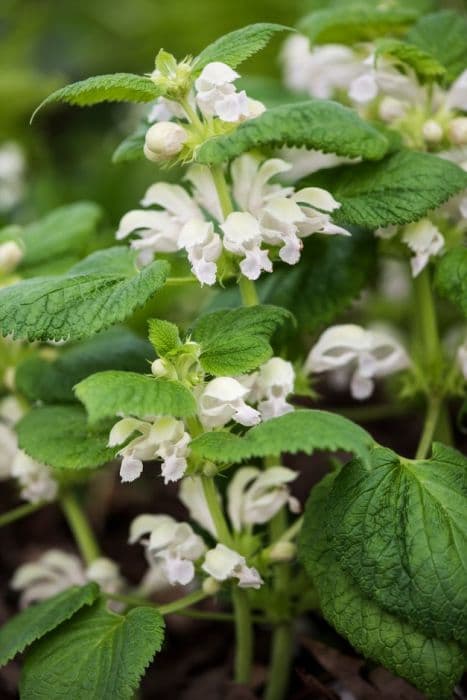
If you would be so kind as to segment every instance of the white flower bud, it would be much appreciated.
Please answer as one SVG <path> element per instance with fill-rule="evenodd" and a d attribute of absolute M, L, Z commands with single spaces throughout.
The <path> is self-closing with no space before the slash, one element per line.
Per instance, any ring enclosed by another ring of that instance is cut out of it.
<path fill-rule="evenodd" d="M 23 252 L 20 246 L 14 241 L 7 241 L 7 242 L 0 244 L 0 273 L 8 273 L 14 270 L 23 257 Z"/>
<path fill-rule="evenodd" d="M 467 117 L 459 117 L 452 120 L 449 125 L 448 129 L 449 137 L 452 143 L 456 145 L 463 145 L 467 144 Z"/>
<path fill-rule="evenodd" d="M 390 96 L 384 96 L 379 105 L 378 111 L 381 119 L 386 122 L 391 122 L 403 116 L 406 110 L 406 104 L 400 100 Z"/>
<path fill-rule="evenodd" d="M 154 162 L 158 162 L 162 160 L 168 159 L 178 154 L 182 149 L 188 135 L 185 129 L 178 124 L 171 122 L 158 122 L 151 126 L 146 133 L 144 151 L 146 158 Z"/>
<path fill-rule="evenodd" d="M 438 143 L 442 140 L 443 136 L 443 130 L 441 126 L 434 120 L 431 119 L 426 121 L 423 125 L 422 129 L 422 133 L 425 140 L 430 143 Z"/>
<path fill-rule="evenodd" d="M 155 377 L 173 379 L 177 379 L 177 374 L 175 368 L 171 365 L 164 359 L 157 359 L 152 362 L 151 367 L 151 372 Z"/>
<path fill-rule="evenodd" d="M 296 545 L 294 543 L 285 541 L 279 541 L 270 547 L 268 551 L 268 559 L 272 562 L 285 562 L 290 561 L 295 558 L 297 549 Z"/>
<path fill-rule="evenodd" d="M 210 576 L 204 580 L 202 584 L 202 591 L 208 595 L 215 595 L 220 590 L 221 586 L 217 580 Z"/>

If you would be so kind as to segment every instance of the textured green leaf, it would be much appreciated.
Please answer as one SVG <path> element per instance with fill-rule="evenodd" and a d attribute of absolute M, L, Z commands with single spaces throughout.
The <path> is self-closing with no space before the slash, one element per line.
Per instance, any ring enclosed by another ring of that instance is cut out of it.
<path fill-rule="evenodd" d="M 252 307 L 229 310 L 222 310 L 207 314 L 199 319 L 194 329 L 193 339 L 201 345 L 200 361 L 206 372 L 215 375 L 232 375 L 253 370 L 272 356 L 273 352 L 270 342 L 271 337 L 277 328 L 294 317 L 287 310 L 274 306 L 258 305 Z"/>
<path fill-rule="evenodd" d="M 161 94 L 160 90 L 148 77 L 124 73 L 116 73 L 107 75 L 95 76 L 66 86 L 52 93 L 39 105 L 33 114 L 31 120 L 32 121 L 39 110 L 48 105 L 55 102 L 64 102 L 72 105 L 83 106 L 88 106 L 104 102 L 150 102 Z"/>
<path fill-rule="evenodd" d="M 304 452 L 310 454 L 317 450 L 335 451 L 344 450 L 360 456 L 363 460 L 367 460 L 369 449 L 374 443 L 372 437 L 362 428 L 344 417 L 324 411 L 301 409 L 276 418 L 271 419 L 252 428 L 242 437 L 223 431 L 206 433 L 192 441 L 190 447 L 195 455 L 215 462 L 234 463 L 255 457 L 263 457 L 279 454 L 283 452 L 290 453 Z"/>
<path fill-rule="evenodd" d="M 149 339 L 159 357 L 163 357 L 172 350 L 178 347 L 181 343 L 179 331 L 176 325 L 170 322 L 164 320 L 150 319 L 148 323 L 149 327 Z"/>
<path fill-rule="evenodd" d="M 403 36 L 412 23 L 418 18 L 420 12 L 409 7 L 401 7 L 381 8 L 376 5 L 372 6 L 360 6 L 348 2 L 345 6 L 311 12 L 299 22 L 299 30 L 309 38 L 311 43 L 317 43 L 324 44 L 329 43 L 352 44 L 364 41 L 371 41 L 382 36 Z"/>
<path fill-rule="evenodd" d="M 299 555 L 317 590 L 323 615 L 353 646 L 369 659 L 382 664 L 395 674 L 407 679 L 427 695 L 430 700 L 450 700 L 454 686 L 462 674 L 464 666 L 464 653 L 458 644 L 427 637 L 413 625 L 401 620 L 382 609 L 377 603 L 366 597 L 348 575 L 339 567 L 323 527 L 331 502 L 330 494 L 336 474 L 329 475 L 313 489 L 307 504 L 299 545 Z"/>
<path fill-rule="evenodd" d="M 305 147 L 350 157 L 360 157 L 371 160 L 378 160 L 384 156 L 388 148 L 387 139 L 376 129 L 364 121 L 351 109 L 327 100 L 317 100 L 279 106 L 268 110 L 258 117 L 244 122 L 233 132 L 209 139 L 196 150 L 195 157 L 196 162 L 207 164 L 218 164 L 232 159 L 244 152 L 255 148 L 289 146 Z"/>
<path fill-rule="evenodd" d="M 467 66 L 467 17 L 450 10 L 445 10 L 424 16 L 415 24 L 407 35 L 406 39 L 434 57 L 446 68 L 446 79 L 448 83 L 456 79 Z"/>
<path fill-rule="evenodd" d="M 466 318 L 467 316 L 467 248 L 463 247 L 459 247 L 451 250 L 442 257 L 438 263 L 436 269 L 435 284 L 440 294 L 448 299 L 459 307 Z"/>
<path fill-rule="evenodd" d="M 93 373 L 110 369 L 140 372 L 148 371 L 148 361 L 154 360 L 154 352 L 150 344 L 125 327 L 115 327 L 73 346 L 67 348 L 53 361 L 38 355 L 29 356 L 18 365 L 15 375 L 15 384 L 18 391 L 31 401 L 41 401 L 47 403 L 67 403 L 77 401 L 73 389 L 74 385 Z"/>
<path fill-rule="evenodd" d="M 156 261 L 139 271 L 136 267 L 134 254 L 119 247 L 95 253 L 69 270 L 65 276 L 33 278 L 0 290 L 0 330 L 3 335 L 11 334 L 16 338 L 32 340 L 75 340 L 92 335 L 116 323 L 121 322 L 149 300 L 164 285 L 170 266 L 166 261 Z M 107 272 L 100 271 L 104 261 L 108 262 Z M 119 265 L 112 267 L 112 256 L 118 260 Z"/>
<path fill-rule="evenodd" d="M 220 61 L 234 68 L 247 59 L 264 48 L 275 33 L 286 31 L 294 31 L 289 27 L 279 24 L 267 23 L 257 23 L 242 28 L 229 33 L 219 38 L 203 50 L 193 62 L 193 71 L 195 75 L 199 74 L 206 65 L 212 62 Z"/>
<path fill-rule="evenodd" d="M 91 423 L 121 415 L 140 417 L 164 415 L 179 417 L 190 416 L 196 414 L 196 403 L 192 394 L 184 385 L 177 381 L 161 379 L 132 372 L 122 372 L 109 370 L 92 375 L 81 382 L 75 387 L 76 395 L 85 406 Z"/>
<path fill-rule="evenodd" d="M 148 123 L 145 121 L 138 126 L 136 130 L 122 141 L 117 147 L 113 153 L 112 158 L 112 163 L 122 163 L 145 158 L 144 157 L 144 152 L 145 134 L 149 127 Z"/>
<path fill-rule="evenodd" d="M 23 417 L 16 426 L 20 448 L 37 461 L 58 468 L 77 470 L 98 467 L 112 460 L 115 456 L 117 449 L 107 447 L 109 430 L 103 427 L 98 430 L 90 428 L 85 411 L 79 406 L 46 406 L 33 409 Z"/>
<path fill-rule="evenodd" d="M 343 468 L 335 482 L 329 499 L 326 521 L 328 536 L 339 565 L 351 575 L 363 592 L 393 614 L 414 623 L 429 636 L 467 643 L 467 478 L 467 459 L 454 450 L 435 444 L 431 460 L 415 461 L 404 460 L 388 449 L 374 450 L 370 468 L 356 459 Z"/>
<path fill-rule="evenodd" d="M 405 64 L 413 69 L 421 81 L 432 81 L 442 78 L 447 69 L 435 58 L 431 54 L 420 48 L 407 42 L 394 39 L 383 39 L 377 43 L 375 53 L 376 57 L 381 55 L 390 57 Z"/>
<path fill-rule="evenodd" d="M 421 218 L 430 210 L 438 207 L 456 193 L 467 187 L 467 174 L 458 166 L 450 162 L 429 154 L 405 150 L 394 153 L 378 163 L 366 163 L 329 170 L 307 179 L 306 183 L 319 185 L 329 189 L 342 206 L 333 213 L 333 220 L 340 224 L 355 225 L 370 228 L 383 227 L 392 224 L 403 224 L 412 222 Z"/>
<path fill-rule="evenodd" d="M 94 603 L 99 594 L 99 587 L 92 582 L 82 587 L 74 586 L 44 601 L 27 608 L 4 624 L 0 630 L 0 666 L 4 665 L 31 644 L 53 630 L 83 607 Z"/>
<path fill-rule="evenodd" d="M 102 605 L 96 605 L 79 613 L 33 646 L 26 659 L 21 679 L 20 687 L 22 700 L 89 700 L 93 698 L 101 700 L 131 700 L 144 672 L 162 645 L 164 634 L 164 625 L 162 617 L 154 607 L 136 607 L 124 616 L 108 612 Z"/>

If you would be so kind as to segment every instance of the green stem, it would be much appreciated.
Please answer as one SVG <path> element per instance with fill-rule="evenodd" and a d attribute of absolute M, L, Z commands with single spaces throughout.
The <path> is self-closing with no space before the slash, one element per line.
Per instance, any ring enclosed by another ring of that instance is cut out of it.
<path fill-rule="evenodd" d="M 27 503 L 0 515 L 0 528 L 7 525 L 31 514 L 37 511 L 50 503 L 46 501 L 42 501 L 34 503 Z"/>
<path fill-rule="evenodd" d="M 439 397 L 434 397 L 429 399 L 426 414 L 423 431 L 420 439 L 415 458 L 418 459 L 425 459 L 429 453 L 440 414 L 442 406 L 442 401 Z"/>
<path fill-rule="evenodd" d="M 304 516 L 301 516 L 278 538 L 277 542 L 285 542 L 293 540 L 299 533 L 303 525 L 304 520 Z"/>
<path fill-rule="evenodd" d="M 233 207 L 223 168 L 221 165 L 213 165 L 211 168 L 211 173 L 218 196 L 224 218 L 227 218 L 228 215 L 233 212 Z"/>
<path fill-rule="evenodd" d="M 234 609 L 236 637 L 235 660 L 234 665 L 235 669 L 234 678 L 236 683 L 247 684 L 250 682 L 253 653 L 253 638 L 251 614 L 248 598 L 245 590 L 241 589 L 234 583 L 232 594 Z"/>
<path fill-rule="evenodd" d="M 179 286 L 196 283 L 199 283 L 196 277 L 192 276 L 193 277 L 173 277 L 167 279 L 165 285 L 168 286 Z"/>
<path fill-rule="evenodd" d="M 216 531 L 219 541 L 230 547 L 232 545 L 232 539 L 227 523 L 223 514 L 221 506 L 213 477 L 202 475 L 201 478 L 204 494 Z"/>
<path fill-rule="evenodd" d="M 269 675 L 267 687 L 265 693 L 265 700 L 282 700 L 286 697 L 286 693 L 288 688 L 290 675 L 290 669 L 293 653 L 293 626 L 288 622 L 282 622 L 277 625 L 274 632 L 271 657 L 269 665 Z"/>
<path fill-rule="evenodd" d="M 173 602 L 159 607 L 159 611 L 162 615 L 166 615 L 176 613 L 182 611 L 183 609 L 195 604 L 208 597 L 208 594 L 201 590 L 197 590 Z"/>
<path fill-rule="evenodd" d="M 260 304 L 259 299 L 254 282 L 246 277 L 242 275 L 239 280 L 239 287 L 242 300 L 244 306 L 253 306 Z"/>
<path fill-rule="evenodd" d="M 60 500 L 63 512 L 82 556 L 87 565 L 89 565 L 100 556 L 100 551 L 93 532 L 85 514 L 75 495 L 72 491 L 65 491 L 62 495 Z"/>

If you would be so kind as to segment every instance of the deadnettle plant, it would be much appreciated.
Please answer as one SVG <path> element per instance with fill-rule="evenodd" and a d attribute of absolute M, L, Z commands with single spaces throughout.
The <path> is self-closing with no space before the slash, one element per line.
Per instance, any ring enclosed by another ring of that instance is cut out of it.
<path fill-rule="evenodd" d="M 197 56 L 179 60 L 161 48 L 151 73 L 96 76 L 56 91 L 45 102 L 62 101 L 83 106 L 108 101 L 148 103 L 139 129 L 117 148 L 113 160 L 147 159 L 154 169 L 153 183 L 115 227 L 114 246 L 103 249 L 97 234 L 101 209 L 87 202 L 60 208 L 35 224 L 0 229 L 0 375 L 3 397 L 0 413 L 0 475 L 26 503 L 0 516 L 0 525 L 10 524 L 55 500 L 61 508 L 79 554 L 49 550 L 19 566 L 10 583 L 24 610 L 0 631 L 0 659 L 3 664 L 28 647 L 21 684 L 22 697 L 131 699 L 144 672 L 164 642 L 164 618 L 174 613 L 234 621 L 236 647 L 231 675 L 251 693 L 256 625 L 271 632 L 270 660 L 263 691 L 265 700 L 286 700 L 294 668 L 297 622 L 313 611 L 313 630 L 322 617 L 364 657 L 409 681 L 431 700 L 448 700 L 462 673 L 467 642 L 465 458 L 454 426 L 465 422 L 467 394 L 466 124 L 467 120 L 465 18 L 450 11 L 423 16 L 419 3 L 347 3 L 311 12 L 290 35 L 281 51 L 287 90 L 278 85 L 275 98 L 242 90 L 240 64 L 288 27 L 264 23 L 242 28 L 216 40 Z M 122 498 L 136 490 L 132 505 L 147 496 L 145 508 L 129 525 L 129 546 L 139 546 L 147 564 L 140 582 L 105 556 L 87 517 L 87 494 L 96 502 L 102 490 L 95 471 L 119 466 Z M 382 417 L 390 425 L 396 416 L 414 427 L 390 438 L 403 454 L 375 441 L 372 421 Z M 176 511 L 162 495 L 166 484 L 179 499 Z M 69 242 L 70 264 L 63 270 L 64 239 Z M 305 500 L 303 483 L 315 483 Z M 36 276 L 46 260 L 50 272 Z M 10 161 L 11 180 L 19 175 Z"/>

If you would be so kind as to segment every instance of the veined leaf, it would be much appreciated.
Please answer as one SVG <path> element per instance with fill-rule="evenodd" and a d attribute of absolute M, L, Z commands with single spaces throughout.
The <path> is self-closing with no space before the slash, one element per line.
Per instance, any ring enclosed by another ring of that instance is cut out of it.
<path fill-rule="evenodd" d="M 383 36 L 403 36 L 412 23 L 417 19 L 420 13 L 415 9 L 408 7 L 394 7 L 382 9 L 376 5 L 366 6 L 349 3 L 344 6 L 311 12 L 299 22 L 299 30 L 309 38 L 311 43 L 318 44 L 334 43 L 347 44 L 373 40 Z"/>
<path fill-rule="evenodd" d="M 305 182 L 328 188 L 341 204 L 340 208 L 333 212 L 333 220 L 340 224 L 355 225 L 370 229 L 387 226 L 391 224 L 406 224 L 420 219 L 430 210 L 438 207 L 456 193 L 467 187 L 467 174 L 458 166 L 450 162 L 429 154 L 405 150 L 394 153 L 378 163 L 364 163 L 352 166 L 346 166 L 326 171 L 310 178 Z"/>
<path fill-rule="evenodd" d="M 331 101 L 323 100 L 316 100 L 283 105 L 270 109 L 254 119 L 245 121 L 234 131 L 227 134 L 211 138 L 199 147 L 195 154 L 195 161 L 205 164 L 218 164 L 232 159 L 244 152 L 256 148 L 290 146 L 305 147 L 349 157 L 360 157 L 371 160 L 378 160 L 384 156 L 389 146 L 387 139 L 377 130 L 361 119 L 353 110 Z"/>
<path fill-rule="evenodd" d="M 466 318 L 467 316 L 467 248 L 463 247 L 458 247 L 447 252 L 440 260 L 437 264 L 436 270 L 435 283 L 440 294 L 445 297 L 458 306 Z"/>
<path fill-rule="evenodd" d="M 119 415 L 134 416 L 141 418 L 157 415 L 183 417 L 194 415 L 196 411 L 196 402 L 191 392 L 181 382 L 152 377 L 131 372 L 107 371 L 94 374 L 81 382 L 75 387 L 76 395 L 85 406 L 91 423 L 107 418 L 114 418 Z"/>
<path fill-rule="evenodd" d="M 113 153 L 112 158 L 112 163 L 122 163 L 145 158 L 144 157 L 144 151 L 145 135 L 150 125 L 144 120 L 136 129 L 133 133 L 126 137 L 117 147 Z"/>
<path fill-rule="evenodd" d="M 334 451 L 343 450 L 359 455 L 364 461 L 368 458 L 369 450 L 374 443 L 373 439 L 364 429 L 342 416 L 324 411 L 301 409 L 276 418 L 271 419 L 252 428 L 242 437 L 223 431 L 206 433 L 193 440 L 190 445 L 193 453 L 201 458 L 221 463 L 237 463 L 250 458 L 276 455 L 282 453 L 293 453 L 302 452 L 310 454 L 318 450 Z"/>
<path fill-rule="evenodd" d="M 432 55 L 446 68 L 446 79 L 447 83 L 454 81 L 467 67 L 467 20 L 465 16 L 449 10 L 442 10 L 422 17 L 412 28 L 405 39 Z"/>
<path fill-rule="evenodd" d="M 56 468 L 78 470 L 98 467 L 112 460 L 118 450 L 107 446 L 109 429 L 102 428 L 98 430 L 90 428 L 85 411 L 79 406 L 70 406 L 46 406 L 33 409 L 23 417 L 15 427 L 20 448 L 35 460 Z"/>
<path fill-rule="evenodd" d="M 143 305 L 164 285 L 170 266 L 166 261 L 156 261 L 139 271 L 136 267 L 134 253 L 120 247 L 95 253 L 69 270 L 66 275 L 30 279 L 0 290 L 0 332 L 4 335 L 12 334 L 16 338 L 32 340 L 75 340 L 92 335 L 116 323 L 122 322 L 138 308 Z"/>
<path fill-rule="evenodd" d="M 31 401 L 41 401 L 47 403 L 67 403 L 77 401 L 72 388 L 79 382 L 93 373 L 110 369 L 140 372 L 146 372 L 150 363 L 154 358 L 154 352 L 150 344 L 125 327 L 114 327 L 80 343 L 66 348 L 52 361 L 39 355 L 29 356 L 17 366 L 15 377 L 15 384 L 18 391 Z"/>
<path fill-rule="evenodd" d="M 367 597 L 354 582 L 339 566 L 335 558 L 333 549 L 327 538 L 323 524 L 332 501 L 330 494 L 336 474 L 330 474 L 314 487 L 307 504 L 299 545 L 299 555 L 318 592 L 322 612 L 325 618 L 358 650 L 369 659 L 382 664 L 392 672 L 408 680 L 425 693 L 430 700 L 451 700 L 453 688 L 462 674 L 464 666 L 464 652 L 458 644 L 428 637 L 416 628 L 416 619 L 412 625 L 387 612 L 374 601 Z"/>
<path fill-rule="evenodd" d="M 394 39 L 381 39 L 376 45 L 375 56 L 388 56 L 405 64 L 413 69 L 421 81 L 429 81 L 438 80 L 443 77 L 446 72 L 446 68 L 434 57 L 426 51 L 414 45 L 407 42 Z"/>
<path fill-rule="evenodd" d="M 28 654 L 24 665 L 20 686 L 22 700 L 37 700 L 42 697 L 51 700 L 88 700 L 92 698 L 119 700 L 131 700 L 143 674 L 155 655 L 161 648 L 164 636 L 164 622 L 158 611 L 152 607 L 138 607 L 123 615 L 108 612 L 103 605 L 96 604 L 91 608 L 80 612 L 34 645 Z"/>
<path fill-rule="evenodd" d="M 88 106 L 104 102 L 150 102 L 161 94 L 159 89 L 148 77 L 124 73 L 95 76 L 66 86 L 52 93 L 39 105 L 31 117 L 31 122 L 39 110 L 48 105 L 55 102 L 64 102 L 72 105 L 83 106 Z"/>
<path fill-rule="evenodd" d="M 212 62 L 220 61 L 234 68 L 247 59 L 264 48 L 275 33 L 286 31 L 294 31 L 293 29 L 284 25 L 269 23 L 257 23 L 242 28 L 229 33 L 219 38 L 203 50 L 193 62 L 193 71 L 195 75 L 199 74 L 206 65 Z"/>
<path fill-rule="evenodd" d="M 258 305 L 252 307 L 217 311 L 201 317 L 195 326 L 192 339 L 201 344 L 200 361 L 206 372 L 215 375 L 232 375 L 253 370 L 272 356 L 273 352 L 270 342 L 270 338 L 278 327 L 294 317 L 287 310 L 274 306 Z"/>
<path fill-rule="evenodd" d="M 356 459 L 343 468 L 335 482 L 329 499 L 325 524 L 329 540 L 340 567 L 351 576 L 364 593 L 388 611 L 413 623 L 431 637 L 467 643 L 467 507 L 467 459 L 453 449 L 435 444 L 431 460 L 405 460 L 389 450 L 381 448 L 372 452 L 371 467 Z"/>
<path fill-rule="evenodd" d="M 66 620 L 70 618 L 82 608 L 92 604 L 97 598 L 99 594 L 99 588 L 96 583 L 91 582 L 82 587 L 74 586 L 44 601 L 28 607 L 3 625 L 0 631 L 0 666 L 4 665 L 34 642 L 53 630 Z"/>
<path fill-rule="evenodd" d="M 149 327 L 149 339 L 156 352 L 159 357 L 163 357 L 172 350 L 176 349 L 181 343 L 179 331 L 176 325 L 168 321 L 156 319 L 150 319 L 148 323 Z"/>

